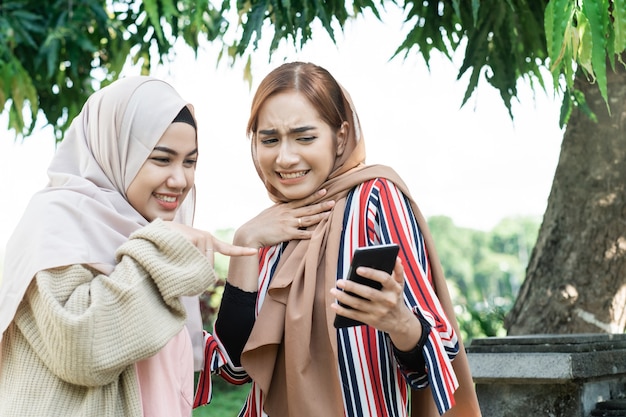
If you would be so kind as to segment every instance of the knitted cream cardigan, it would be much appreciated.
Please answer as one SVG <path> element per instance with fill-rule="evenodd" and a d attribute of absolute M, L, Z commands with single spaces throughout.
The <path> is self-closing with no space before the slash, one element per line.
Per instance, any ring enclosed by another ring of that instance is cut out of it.
<path fill-rule="evenodd" d="M 86 265 L 75 265 L 38 272 L 2 340 L 3 367 L 0 373 L 0 416 L 39 416 L 126 417 L 141 416 L 141 401 L 134 363 L 157 353 L 170 339 L 182 330 L 185 320 L 185 310 L 178 297 L 185 295 L 199 295 L 215 282 L 214 271 L 206 257 L 181 235 L 165 226 L 162 221 L 157 220 L 131 235 L 128 241 L 119 248 L 116 254 L 119 263 L 109 276 L 100 275 Z"/>

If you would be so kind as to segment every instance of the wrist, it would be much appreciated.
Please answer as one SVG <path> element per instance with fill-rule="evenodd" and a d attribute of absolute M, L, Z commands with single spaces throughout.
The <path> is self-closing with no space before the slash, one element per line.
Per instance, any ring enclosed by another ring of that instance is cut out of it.
<path fill-rule="evenodd" d="M 254 238 L 251 234 L 246 232 L 245 225 L 237 229 L 233 237 L 233 245 L 248 247 L 257 248 L 257 249 L 261 247 L 260 242 Z"/>
<path fill-rule="evenodd" d="M 422 324 L 418 318 L 413 313 L 409 311 L 409 314 L 403 320 L 399 320 L 397 328 L 394 332 L 389 334 L 390 337 L 395 347 L 401 351 L 410 351 L 416 347 L 420 340 L 422 335 Z"/>

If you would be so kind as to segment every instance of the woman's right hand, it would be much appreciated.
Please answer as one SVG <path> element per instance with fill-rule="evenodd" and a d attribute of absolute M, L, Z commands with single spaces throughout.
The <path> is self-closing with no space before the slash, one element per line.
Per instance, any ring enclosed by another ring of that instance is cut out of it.
<path fill-rule="evenodd" d="M 227 256 L 251 256 L 257 254 L 257 249 L 253 247 L 238 246 L 222 241 L 214 236 L 209 232 L 198 229 L 179 223 L 168 221 L 163 221 L 166 226 L 180 233 L 210 259 L 213 260 L 213 254 L 217 252 Z"/>
<path fill-rule="evenodd" d="M 238 245 L 260 248 L 291 240 L 303 240 L 311 238 L 313 231 L 310 227 L 316 225 L 321 221 L 329 216 L 330 212 L 335 203 L 333 200 L 320 203 L 310 204 L 326 194 L 326 190 L 323 189 L 304 199 L 287 203 L 278 203 L 264 210 L 239 228 L 235 234 L 233 242 Z"/>
<path fill-rule="evenodd" d="M 328 217 L 335 203 L 334 201 L 328 201 L 321 203 L 314 203 L 326 194 L 326 190 L 321 190 L 304 199 L 287 203 L 278 203 L 263 211 L 243 225 L 236 231 L 233 240 L 234 244 L 248 247 L 261 248 L 292 240 L 299 240 L 310 239 L 313 233 L 312 227 Z M 246 292 L 254 292 L 258 290 L 259 263 L 258 256 L 242 258 L 231 258 L 228 273 L 228 283 Z"/>

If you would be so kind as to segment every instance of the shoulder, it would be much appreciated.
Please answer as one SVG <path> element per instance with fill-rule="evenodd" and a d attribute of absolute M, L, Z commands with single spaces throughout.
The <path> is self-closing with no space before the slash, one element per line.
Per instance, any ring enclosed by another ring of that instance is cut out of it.
<path fill-rule="evenodd" d="M 399 187 L 392 181 L 386 178 L 378 177 L 366 181 L 354 188 L 354 193 L 359 195 L 360 198 L 367 197 L 376 197 L 369 202 L 379 201 L 382 199 L 396 199 L 403 196 L 403 194 Z"/>

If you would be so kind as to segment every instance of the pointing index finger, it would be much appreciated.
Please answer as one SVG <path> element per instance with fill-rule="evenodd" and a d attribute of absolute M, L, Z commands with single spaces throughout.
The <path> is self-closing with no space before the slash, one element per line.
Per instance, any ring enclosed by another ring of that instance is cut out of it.
<path fill-rule="evenodd" d="M 227 256 L 249 256 L 256 255 L 259 251 L 255 248 L 249 247 L 237 246 L 224 242 L 215 239 L 213 248 L 215 251 Z"/>

